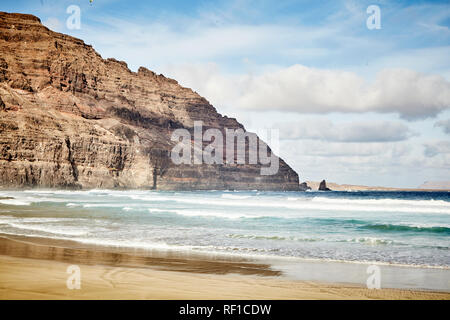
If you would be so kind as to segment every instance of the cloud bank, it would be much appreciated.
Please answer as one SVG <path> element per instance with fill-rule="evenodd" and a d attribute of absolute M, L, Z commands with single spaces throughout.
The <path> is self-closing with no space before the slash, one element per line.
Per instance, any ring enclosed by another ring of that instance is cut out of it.
<path fill-rule="evenodd" d="M 446 119 L 446 120 L 437 121 L 434 125 L 434 127 L 442 127 L 443 131 L 447 134 L 450 134 L 450 119 Z"/>
<path fill-rule="evenodd" d="M 354 73 L 338 71 L 314 69 L 299 65 L 295 65 L 286 69 L 253 78 L 249 83 L 248 89 L 238 102 L 239 106 L 247 108 L 288 110 L 304 113 L 351 112 L 365 112 L 398 113 L 402 118 L 413 119 L 431 117 L 450 107 L 450 83 L 440 76 L 422 74 L 408 69 L 389 69 L 383 70 L 378 73 L 374 82 L 369 84 Z"/>
<path fill-rule="evenodd" d="M 434 142 L 424 143 L 425 150 L 424 151 L 424 155 L 428 157 L 434 157 L 441 154 L 446 155 L 450 155 L 450 141 L 438 141 Z"/>
<path fill-rule="evenodd" d="M 356 122 L 340 124 L 335 124 L 328 120 L 322 120 L 318 121 L 305 121 L 294 123 L 281 123 L 273 126 L 280 129 L 280 139 L 304 139 L 319 140 L 333 142 L 390 142 L 403 141 L 415 135 L 407 126 L 400 122 L 384 121 L 372 121 Z"/>
<path fill-rule="evenodd" d="M 320 114 L 336 112 L 347 113 L 363 113 L 367 112 L 388 113 L 395 113 L 408 120 L 414 120 L 434 117 L 441 112 L 450 108 L 450 82 L 439 75 L 426 74 L 407 69 L 385 69 L 378 72 L 373 81 L 369 82 L 353 72 L 312 68 L 297 64 L 286 68 L 265 71 L 258 75 L 230 75 L 220 74 L 218 68 L 211 64 L 204 65 L 188 65 L 168 68 L 168 72 L 180 79 L 182 84 L 196 88 L 215 104 L 247 110 L 268 110 L 287 111 L 308 114 Z"/>

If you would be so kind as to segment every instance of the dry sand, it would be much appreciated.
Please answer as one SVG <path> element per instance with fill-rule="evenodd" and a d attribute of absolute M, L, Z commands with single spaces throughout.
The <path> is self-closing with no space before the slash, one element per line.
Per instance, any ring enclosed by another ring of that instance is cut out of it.
<path fill-rule="evenodd" d="M 62 247 L 62 242 L 51 245 L 14 239 L 0 238 L 0 299 L 443 299 L 450 300 L 450 293 L 390 289 L 372 290 L 357 286 L 288 280 L 280 276 L 267 265 L 259 265 L 246 261 L 208 261 L 177 256 L 149 257 L 140 252 L 128 253 L 108 251 L 104 248 L 74 248 L 69 242 L 67 247 Z M 76 263 L 81 269 L 81 289 L 68 290 L 66 283 L 68 278 L 67 267 Z"/>

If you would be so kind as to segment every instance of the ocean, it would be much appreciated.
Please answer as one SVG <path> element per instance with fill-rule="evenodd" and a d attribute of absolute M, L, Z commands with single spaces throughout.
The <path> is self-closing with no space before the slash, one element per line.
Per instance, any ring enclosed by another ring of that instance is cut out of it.
<path fill-rule="evenodd" d="M 0 191 L 0 234 L 73 240 L 81 243 L 128 248 L 171 250 L 187 252 L 199 252 L 239 256 L 251 256 L 275 258 L 297 258 L 317 260 L 406 265 L 448 269 L 450 265 L 450 192 L 260 192 L 256 191 L 244 192 L 221 191 L 174 192 L 135 190 L 126 191 L 104 190 L 74 191 L 55 190 L 28 190 L 24 191 Z"/>

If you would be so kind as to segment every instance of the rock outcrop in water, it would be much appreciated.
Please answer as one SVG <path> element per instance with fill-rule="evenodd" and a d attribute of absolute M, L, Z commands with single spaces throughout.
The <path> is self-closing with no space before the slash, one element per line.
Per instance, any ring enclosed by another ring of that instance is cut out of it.
<path fill-rule="evenodd" d="M 324 180 L 323 179 L 320 183 L 318 190 L 321 191 L 330 191 L 332 190 L 328 188 L 326 184 L 326 181 Z"/>
<path fill-rule="evenodd" d="M 311 187 L 308 186 L 307 182 L 302 182 L 304 183 L 300 183 L 299 188 L 300 191 L 306 191 L 311 190 Z"/>
<path fill-rule="evenodd" d="M 193 121 L 203 121 L 204 128 L 232 129 L 243 128 L 235 119 L 220 115 L 208 101 L 190 89 L 180 86 L 176 81 L 157 74 L 143 67 L 136 72 L 130 71 L 125 62 L 112 59 L 104 59 L 89 45 L 80 40 L 67 35 L 54 32 L 43 26 L 37 17 L 31 15 L 6 13 L 0 12 L 0 187 L 138 188 L 153 188 L 169 190 L 212 189 L 223 189 L 298 190 L 298 175 L 281 158 L 277 175 L 260 176 L 260 165 L 246 164 L 174 165 L 167 156 L 174 145 L 170 138 L 173 131 L 178 128 L 193 130 Z"/>

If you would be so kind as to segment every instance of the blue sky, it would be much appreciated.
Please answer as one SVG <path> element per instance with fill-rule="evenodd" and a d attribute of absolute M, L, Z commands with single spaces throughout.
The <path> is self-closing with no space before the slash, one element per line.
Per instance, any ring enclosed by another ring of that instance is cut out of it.
<path fill-rule="evenodd" d="M 141 65 L 174 78 L 207 98 L 221 113 L 237 117 L 248 129 L 254 131 L 264 128 L 280 129 L 280 154 L 299 172 L 301 180 L 326 180 L 343 183 L 408 187 L 415 187 L 428 180 L 450 180 L 450 6 L 448 1 L 194 1 L 147 1 L 95 0 L 90 5 L 88 0 L 30 0 L 1 2 L 0 11 L 35 13 L 51 29 L 73 35 L 92 45 L 104 58 L 111 57 L 126 61 L 133 71 Z M 67 7 L 73 3 L 81 8 L 81 28 L 77 30 L 66 29 Z M 369 5 L 378 5 L 381 11 L 381 29 L 369 30 L 365 24 L 369 14 L 365 11 Z"/>

